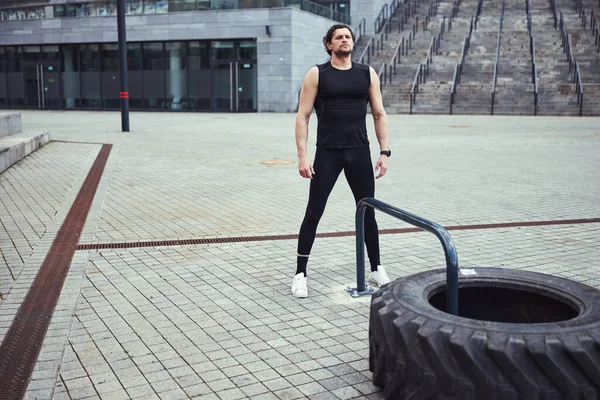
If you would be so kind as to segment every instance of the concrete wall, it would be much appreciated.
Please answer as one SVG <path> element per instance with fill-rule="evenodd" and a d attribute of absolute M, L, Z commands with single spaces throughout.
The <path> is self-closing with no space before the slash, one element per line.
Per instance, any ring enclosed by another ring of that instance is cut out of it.
<path fill-rule="evenodd" d="M 291 112 L 296 110 L 298 93 L 303 77 L 311 66 L 326 61 L 328 57 L 322 45 L 322 37 L 334 21 L 292 7 L 264 9 L 222 10 L 126 16 L 127 41 L 154 41 L 257 38 L 258 86 L 258 111 Z M 54 44 L 118 42 L 116 17 L 88 17 L 84 18 L 61 18 L 36 20 L 5 21 L 0 23 L 0 45 Z M 265 25 L 270 25 L 271 36 L 266 33 Z"/>
<path fill-rule="evenodd" d="M 382 8 L 386 2 L 392 2 L 389 0 L 351 0 L 350 8 L 352 24 L 353 28 L 357 28 L 362 18 L 366 18 L 366 34 L 371 36 L 374 32 L 374 22 Z"/>
<path fill-rule="evenodd" d="M 297 106 L 299 93 L 305 75 L 312 66 L 328 61 L 329 57 L 321 40 L 327 31 L 335 22 L 324 18 L 317 19 L 307 13 L 291 13 L 291 23 L 285 27 L 281 27 L 284 42 L 271 42 L 269 46 L 272 51 L 268 58 L 271 70 L 276 72 L 278 68 L 285 68 L 289 74 L 285 81 L 280 80 L 281 75 L 273 74 L 264 77 L 263 80 L 269 82 L 269 89 L 272 94 L 270 98 L 276 101 L 261 106 L 264 111 L 278 111 L 275 107 L 281 99 L 287 104 L 293 105 L 288 111 L 295 111 Z M 272 40 L 279 40 L 281 36 L 275 34 Z"/>
<path fill-rule="evenodd" d="M 0 137 L 10 135 L 21 132 L 22 127 L 21 118 L 21 113 L 0 113 Z"/>

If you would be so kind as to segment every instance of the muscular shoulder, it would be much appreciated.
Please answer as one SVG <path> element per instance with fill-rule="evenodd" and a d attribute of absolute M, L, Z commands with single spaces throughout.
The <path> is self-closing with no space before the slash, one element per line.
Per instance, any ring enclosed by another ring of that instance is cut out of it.
<path fill-rule="evenodd" d="M 321 64 L 319 64 L 312 68 L 316 68 L 318 70 L 316 71 L 322 72 L 328 70 L 331 66 L 331 64 L 330 61 L 326 62 Z"/>
<path fill-rule="evenodd" d="M 372 72 L 373 68 L 366 64 L 364 64 L 353 62 L 353 66 L 356 70 L 360 72 L 362 76 L 364 76 L 371 84 L 372 78 Z"/>
<path fill-rule="evenodd" d="M 364 64 L 353 62 L 353 65 L 354 67 L 368 72 L 369 71 L 371 67 L 369 65 L 365 64 Z"/>

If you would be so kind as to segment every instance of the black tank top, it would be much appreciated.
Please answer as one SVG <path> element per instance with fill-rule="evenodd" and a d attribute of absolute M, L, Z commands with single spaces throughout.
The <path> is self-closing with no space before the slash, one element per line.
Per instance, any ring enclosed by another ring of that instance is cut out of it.
<path fill-rule="evenodd" d="M 355 147 L 368 146 L 369 142 L 367 137 L 366 122 L 367 106 L 370 83 L 370 66 L 353 62 L 351 68 L 347 70 L 340 70 L 332 67 L 331 62 L 318 65 L 319 74 L 318 90 L 314 105 L 318 120 L 317 135 L 317 147 L 338 149 Z"/>

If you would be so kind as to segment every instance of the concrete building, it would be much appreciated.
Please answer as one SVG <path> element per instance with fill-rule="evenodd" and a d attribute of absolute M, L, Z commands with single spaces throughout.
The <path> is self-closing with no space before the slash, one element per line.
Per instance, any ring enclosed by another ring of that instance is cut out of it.
<path fill-rule="evenodd" d="M 362 19 L 367 33 L 373 33 L 374 21 L 384 5 L 385 0 L 321 0 L 319 4 L 305 0 L 125 0 L 126 8 L 130 109 L 135 110 L 258 112 L 290 112 L 296 109 L 302 79 L 310 67 L 328 60 L 321 41 L 324 33 L 335 22 L 343 22 L 357 28 Z M 0 4 L 0 108 L 71 109 L 118 109 L 120 105 L 120 85 L 116 9 L 117 1 L 32 0 L 28 1 L 6 1 Z"/>

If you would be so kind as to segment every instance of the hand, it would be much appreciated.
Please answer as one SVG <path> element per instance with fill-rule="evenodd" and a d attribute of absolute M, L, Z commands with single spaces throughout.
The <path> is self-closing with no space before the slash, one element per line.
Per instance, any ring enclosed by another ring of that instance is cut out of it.
<path fill-rule="evenodd" d="M 386 173 L 388 169 L 388 156 L 384 155 L 380 155 L 375 167 L 375 171 L 376 173 L 379 169 L 379 173 L 376 177 L 376 179 L 383 177 Z"/>
<path fill-rule="evenodd" d="M 300 175 L 305 178 L 313 179 L 312 178 L 314 174 L 315 174 L 312 163 L 309 161 L 308 157 L 304 157 L 300 159 L 299 160 L 298 167 Z"/>

